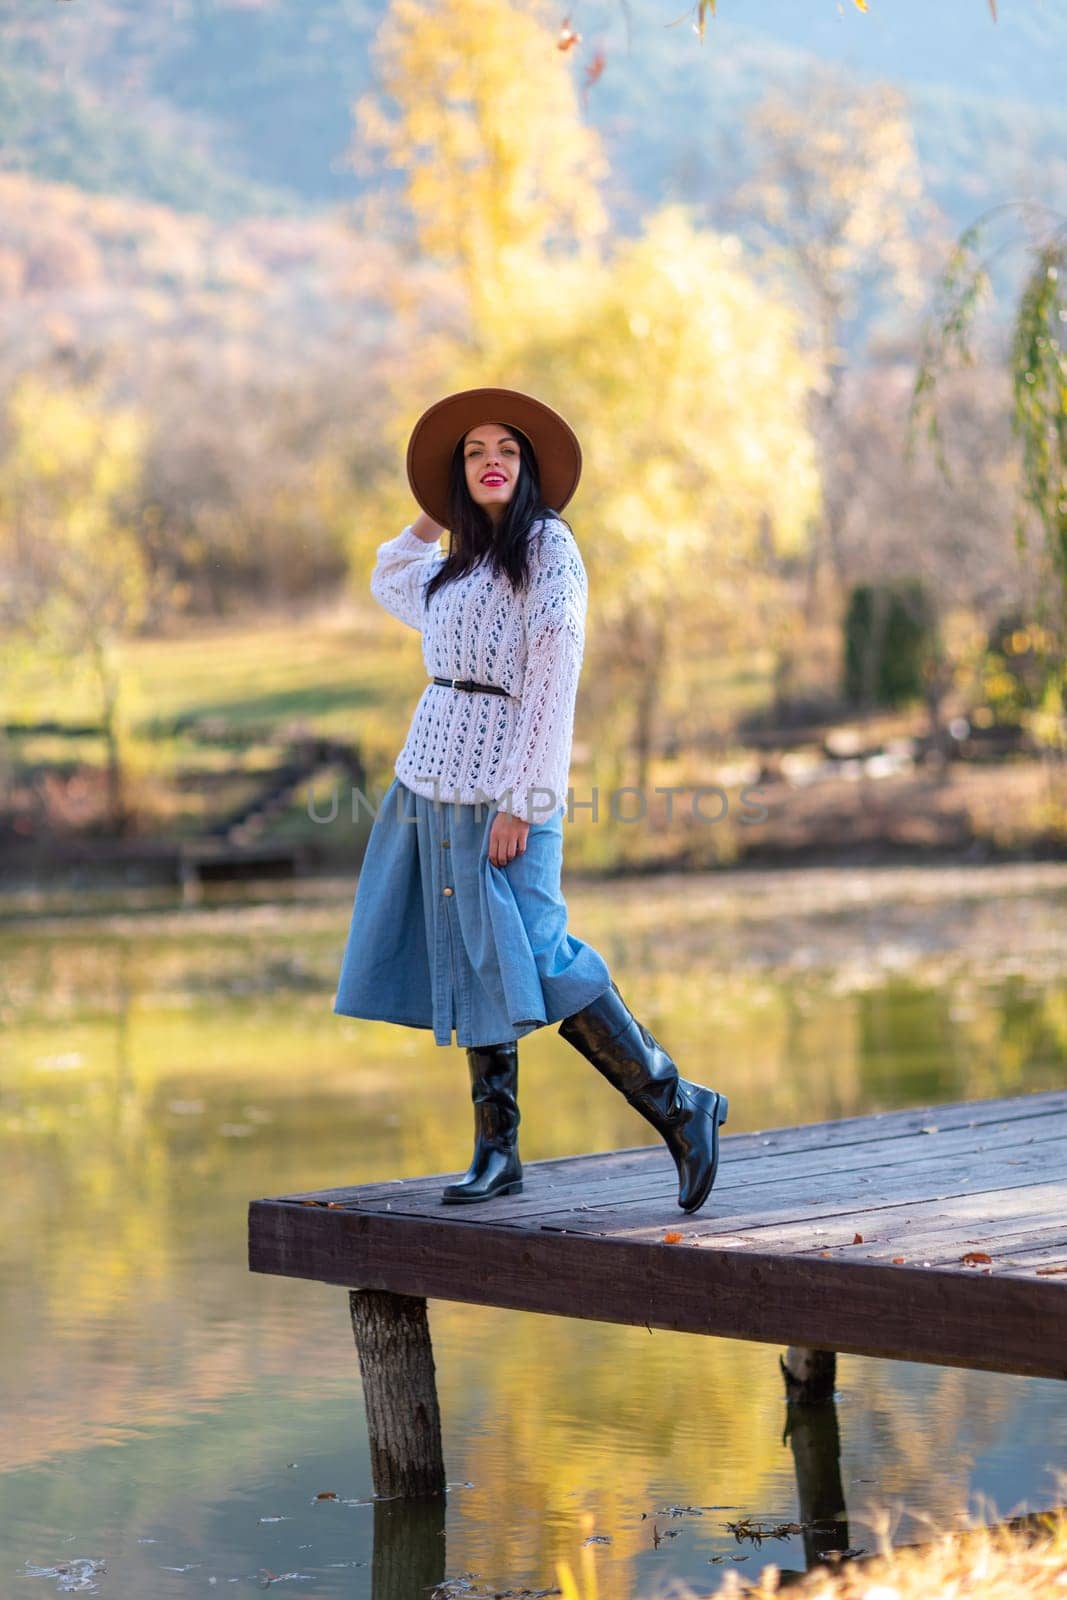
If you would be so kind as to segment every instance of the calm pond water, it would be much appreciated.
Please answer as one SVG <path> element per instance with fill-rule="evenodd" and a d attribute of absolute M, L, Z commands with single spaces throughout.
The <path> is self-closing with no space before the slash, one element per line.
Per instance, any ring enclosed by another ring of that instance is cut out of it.
<path fill-rule="evenodd" d="M 452 1594 L 551 1589 L 560 1563 L 595 1562 L 601 1600 L 659 1596 L 681 1580 L 710 1595 L 728 1565 L 804 1567 L 800 1538 L 737 1542 L 728 1520 L 795 1520 L 798 1500 L 774 1347 L 436 1303 L 431 1308 L 450 1488 L 443 1512 L 374 1505 L 358 1371 L 343 1290 L 249 1275 L 245 1255 L 246 1202 L 259 1195 L 466 1167 L 472 1123 L 463 1052 L 437 1048 L 423 1032 L 334 1017 L 330 1006 L 352 898 L 349 883 L 331 883 L 228 896 L 187 911 L 151 902 L 70 918 L 19 911 L 0 928 L 0 1295 L 0 1594 L 15 1599 L 56 1593 L 62 1579 L 29 1573 L 83 1557 L 105 1562 L 95 1593 L 139 1600 L 276 1588 L 281 1594 L 412 1600 L 448 1577 Z M 1062 1086 L 1067 1078 L 1067 867 L 754 873 L 570 888 L 571 928 L 600 947 L 630 1003 L 688 1071 L 731 1095 L 731 1132 L 867 1110 Z M 872 1548 L 874 1508 L 895 1508 L 898 1538 L 919 1537 L 922 1516 L 942 1526 L 982 1495 L 1000 1512 L 1052 1504 L 1067 1457 L 1067 1385 L 842 1356 L 837 1407 L 851 1545 Z M 524 1159 L 657 1141 L 609 1086 L 548 1027 L 521 1043 Z"/>

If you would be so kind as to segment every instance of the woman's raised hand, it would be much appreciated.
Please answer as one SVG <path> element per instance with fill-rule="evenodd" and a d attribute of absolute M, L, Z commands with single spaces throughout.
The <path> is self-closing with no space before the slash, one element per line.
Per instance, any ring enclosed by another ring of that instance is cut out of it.
<path fill-rule="evenodd" d="M 445 530 L 442 526 L 435 522 L 427 513 L 421 511 L 412 525 L 412 532 L 418 537 L 428 543 L 433 543 L 437 541 Z"/>

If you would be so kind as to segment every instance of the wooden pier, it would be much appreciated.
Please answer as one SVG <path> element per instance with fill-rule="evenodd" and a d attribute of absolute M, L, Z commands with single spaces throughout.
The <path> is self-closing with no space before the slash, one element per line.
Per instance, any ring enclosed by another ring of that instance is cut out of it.
<path fill-rule="evenodd" d="M 467 1207 L 444 1206 L 438 1194 L 454 1173 L 260 1199 L 249 1206 L 249 1262 L 252 1270 L 348 1286 L 363 1373 L 377 1493 L 427 1493 L 444 1484 L 425 1301 L 441 1299 L 794 1346 L 792 1369 L 804 1366 L 795 1350 L 841 1352 L 1067 1379 L 1067 1090 L 996 1100 L 956 1103 L 723 1137 L 717 1183 L 702 1210 L 687 1217 L 676 1205 L 676 1172 L 662 1145 L 525 1164 L 523 1193 Z"/>

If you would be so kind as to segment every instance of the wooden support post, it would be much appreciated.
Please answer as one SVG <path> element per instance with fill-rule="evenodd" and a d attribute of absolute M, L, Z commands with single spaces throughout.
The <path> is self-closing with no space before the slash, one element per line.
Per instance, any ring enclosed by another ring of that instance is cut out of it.
<path fill-rule="evenodd" d="M 434 1495 L 445 1492 L 445 1477 L 435 1373 L 425 1299 L 374 1290 L 349 1290 L 349 1303 L 366 1407 L 374 1492 L 381 1497 Z"/>

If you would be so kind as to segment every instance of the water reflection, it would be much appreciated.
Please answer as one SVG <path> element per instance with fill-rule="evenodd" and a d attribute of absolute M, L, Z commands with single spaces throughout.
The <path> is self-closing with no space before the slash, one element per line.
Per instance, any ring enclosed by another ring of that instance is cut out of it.
<path fill-rule="evenodd" d="M 445 1501 L 410 1512 L 372 1501 L 364 1421 L 344 1292 L 246 1274 L 244 1209 L 251 1196 L 465 1166 L 471 1115 L 462 1052 L 439 1049 L 418 1032 L 333 1017 L 330 1002 L 349 905 L 335 902 L 219 907 L 8 928 L 0 937 L 0 1171 L 0 1413 L 0 1592 L 41 1594 L 44 1581 L 18 1575 L 67 1556 L 106 1557 L 110 1596 L 188 1594 L 190 1583 L 305 1573 L 307 1593 L 375 1597 L 471 1571 L 499 1588 L 548 1587 L 561 1560 L 579 1572 L 584 1539 L 592 1537 L 604 1594 L 647 1597 L 674 1575 L 710 1591 L 728 1563 L 752 1577 L 766 1561 L 797 1569 L 828 1548 L 819 1535 L 740 1544 L 725 1524 L 747 1516 L 781 1524 L 823 1519 L 837 1473 L 853 1544 L 870 1544 L 863 1519 L 887 1497 L 945 1521 L 979 1489 L 1003 1510 L 1051 1500 L 1067 1411 L 1060 1385 L 841 1357 L 837 1381 L 839 1419 L 791 1416 L 785 1441 L 777 1352 L 758 1345 L 443 1304 L 430 1307 L 450 1485 Z M 898 908 L 828 906 L 826 881 L 813 878 L 805 905 L 789 881 L 775 910 L 768 876 L 748 907 L 625 887 L 569 896 L 574 924 L 610 955 L 620 986 L 679 1057 L 731 1096 L 732 1128 L 776 1125 L 923 1101 L 1061 1086 L 1067 1046 L 1061 894 L 1031 897 L 1029 922 L 988 893 L 918 915 L 903 892 Z M 523 1042 L 524 1160 L 655 1141 L 626 1105 L 546 1029 Z"/>
<path fill-rule="evenodd" d="M 411 1596 L 425 1594 L 444 1583 L 446 1571 L 445 1525 L 447 1501 L 445 1494 L 407 1500 L 379 1501 L 374 1505 L 372 1587 L 372 1600 L 410 1600 Z"/>

